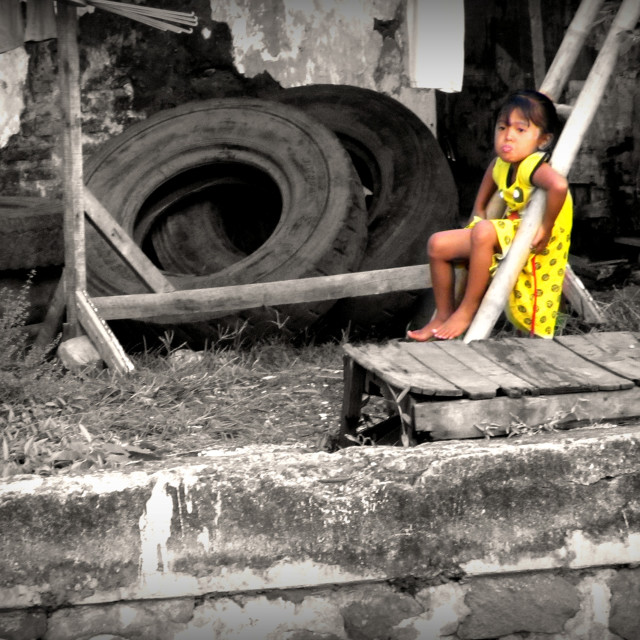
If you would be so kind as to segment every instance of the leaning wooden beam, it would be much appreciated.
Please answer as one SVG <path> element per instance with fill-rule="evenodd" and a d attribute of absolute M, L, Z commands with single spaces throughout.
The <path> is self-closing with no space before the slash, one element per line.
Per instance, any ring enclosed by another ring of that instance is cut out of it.
<path fill-rule="evenodd" d="M 416 432 L 428 431 L 434 440 L 484 437 L 505 434 L 520 423 L 525 423 L 529 428 L 545 424 L 567 424 L 586 421 L 608 420 L 640 416 L 640 388 L 636 387 L 617 391 L 601 391 L 585 393 L 512 397 L 497 397 L 486 399 L 415 403 L 412 408 Z"/>
<path fill-rule="evenodd" d="M 568 263 L 563 281 L 562 292 L 571 305 L 572 308 L 587 324 L 602 325 L 606 323 L 606 317 L 602 310 L 573 270 L 570 264 Z"/>
<path fill-rule="evenodd" d="M 605 0 L 582 0 L 564 36 L 563 40 L 539 89 L 557 103 L 558 101 L 588 34 L 591 30 L 598 12 Z"/>
<path fill-rule="evenodd" d="M 62 177 L 64 193 L 65 285 L 67 309 L 65 331 L 66 337 L 74 337 L 80 333 L 75 305 L 75 290 L 86 288 L 86 271 L 84 233 L 82 146 L 81 139 L 81 115 L 79 62 L 77 36 L 77 8 L 63 3 L 57 4 L 58 71 L 62 111 L 63 128 L 62 133 L 63 146 Z"/>
<path fill-rule="evenodd" d="M 601 101 L 605 90 L 614 70 L 617 59 L 623 32 L 630 31 L 634 29 L 640 17 L 640 0 L 624 0 L 612 24 L 594 64 L 577 99 L 572 113 L 563 130 L 558 142 L 553 158 L 553 165 L 555 169 L 564 175 L 568 173 Z"/>
<path fill-rule="evenodd" d="M 84 291 L 76 291 L 76 298 L 79 320 L 101 357 L 109 367 L 121 374 L 128 373 L 134 370 L 134 365 L 127 356 L 122 347 L 108 326 L 98 314 L 90 299 Z"/>
<path fill-rule="evenodd" d="M 574 310 L 589 324 L 605 324 L 606 318 L 598 305 L 580 279 L 575 273 L 568 263 L 563 281 L 563 294 L 569 302 Z M 505 210 L 504 202 L 496 192 L 490 201 L 487 207 L 487 217 L 490 219 L 503 217 Z"/>
<path fill-rule="evenodd" d="M 542 15 L 541 8 L 541 0 L 528 0 L 529 19 L 531 36 L 533 72 L 535 86 L 540 86 L 545 76 L 546 64 L 544 52 L 544 36 Z"/>
<path fill-rule="evenodd" d="M 427 264 L 405 267 L 293 280 L 239 285 L 205 289 L 183 290 L 165 293 L 126 295 L 91 298 L 100 316 L 106 320 L 156 318 L 178 318 L 184 321 L 200 320 L 212 313 L 237 311 L 242 309 L 317 301 L 378 294 L 405 290 L 420 290 L 432 286 Z"/>
<path fill-rule="evenodd" d="M 571 115 L 565 126 L 556 146 L 551 162 L 555 169 L 566 176 L 570 169 L 581 143 L 598 107 L 614 68 L 619 48 L 621 32 L 634 29 L 640 15 L 640 0 L 624 0 L 617 14 L 581 92 Z M 544 192 L 538 190 L 532 195 L 530 203 L 508 253 L 494 277 L 479 309 L 464 338 L 465 342 L 487 338 L 505 306 L 508 296 L 528 258 L 532 240 L 541 223 L 544 214 L 546 199 Z"/>
<path fill-rule="evenodd" d="M 165 292 L 174 291 L 175 287 L 169 281 L 155 266 L 136 244 L 132 241 L 128 234 L 117 222 L 88 188 L 84 186 L 84 207 L 88 217 L 96 228 L 118 253 L 134 270 L 143 281 L 155 292 Z"/>
<path fill-rule="evenodd" d="M 53 343 L 61 328 L 64 320 L 66 303 L 65 300 L 65 279 L 64 269 L 48 307 L 45 317 L 39 329 L 33 345 L 37 349 L 45 349 Z"/>

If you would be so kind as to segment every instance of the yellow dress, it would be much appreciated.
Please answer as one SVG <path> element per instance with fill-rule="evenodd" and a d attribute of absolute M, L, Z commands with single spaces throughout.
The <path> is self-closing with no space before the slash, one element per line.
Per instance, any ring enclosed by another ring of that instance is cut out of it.
<path fill-rule="evenodd" d="M 573 205 L 571 196 L 569 192 L 554 224 L 551 237 L 545 250 L 539 255 L 531 254 L 510 295 L 505 312 L 510 322 L 518 329 L 545 338 L 553 338 L 568 256 L 573 216 Z M 531 176 L 540 163 L 547 159 L 546 152 L 534 152 L 519 164 L 515 178 L 512 183 L 508 184 L 510 164 L 497 157 L 492 176 L 507 207 L 504 218 L 491 220 L 496 230 L 502 254 L 495 254 L 491 269 L 493 274 L 499 262 L 506 254 L 520 224 L 520 215 L 527 215 L 522 210 L 526 207 L 534 187 L 531 181 Z M 481 219 L 475 216 L 468 228 L 472 227 Z"/>

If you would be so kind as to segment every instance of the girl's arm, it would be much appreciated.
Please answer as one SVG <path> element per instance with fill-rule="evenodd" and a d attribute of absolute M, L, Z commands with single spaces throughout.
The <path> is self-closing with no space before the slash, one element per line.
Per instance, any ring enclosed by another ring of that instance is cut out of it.
<path fill-rule="evenodd" d="M 546 207 L 541 225 L 533 239 L 532 246 L 533 252 L 537 254 L 542 252 L 548 244 L 555 221 L 565 201 L 568 190 L 568 184 L 567 179 L 552 168 L 547 162 L 541 164 L 535 171 L 531 179 L 533 185 L 545 190 L 547 194 Z"/>
<path fill-rule="evenodd" d="M 493 170 L 495 163 L 495 159 L 493 159 L 487 168 L 485 172 L 478 190 L 472 211 L 471 220 L 475 216 L 486 219 L 487 213 L 486 208 L 492 196 L 497 189 L 497 187 L 493 179 Z"/>

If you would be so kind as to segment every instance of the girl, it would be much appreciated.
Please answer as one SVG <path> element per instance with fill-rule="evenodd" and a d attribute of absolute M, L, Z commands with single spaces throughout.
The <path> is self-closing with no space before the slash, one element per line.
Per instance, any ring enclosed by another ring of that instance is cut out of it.
<path fill-rule="evenodd" d="M 436 309 L 436 313 L 430 322 L 420 329 L 408 332 L 406 337 L 418 341 L 455 339 L 466 331 L 479 307 L 499 260 L 505 255 L 518 228 L 534 186 L 546 191 L 546 208 L 541 225 L 532 242 L 532 255 L 519 277 L 508 301 L 507 317 L 517 329 L 545 338 L 553 337 L 567 259 L 572 223 L 573 205 L 566 178 L 554 170 L 547 162 L 559 125 L 555 107 L 549 98 L 537 91 L 520 91 L 510 96 L 498 113 L 494 137 L 495 158 L 485 172 L 474 205 L 472 222 L 465 228 L 439 232 L 432 235 L 427 245 Z M 456 309 L 454 297 L 454 264 L 464 262 L 468 268 L 468 279 L 462 300 Z M 497 189 L 508 210 L 502 219 L 486 219 L 486 206 Z"/>

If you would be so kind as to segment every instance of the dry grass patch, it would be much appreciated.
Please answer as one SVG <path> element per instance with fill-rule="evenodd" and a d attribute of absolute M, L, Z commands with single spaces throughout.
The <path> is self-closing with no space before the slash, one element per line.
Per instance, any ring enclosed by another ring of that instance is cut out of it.
<path fill-rule="evenodd" d="M 148 353 L 134 358 L 135 373 L 123 377 L 105 369 L 95 376 L 65 373 L 59 366 L 51 365 L 25 384 L 6 386 L 0 391 L 0 429 L 2 441 L 0 468 L 4 477 L 18 473 L 64 473 L 109 467 L 131 466 L 145 460 L 197 455 L 207 448 L 232 448 L 253 444 L 302 444 L 311 450 L 325 448 L 337 432 L 342 390 L 341 352 L 338 344 L 298 347 L 274 342 L 255 346 L 247 350 L 213 349 L 197 353 L 181 350 L 165 355 Z"/>
<path fill-rule="evenodd" d="M 164 349 L 132 356 L 136 368 L 132 375 L 120 376 L 106 369 L 94 374 L 66 373 L 60 365 L 28 350 L 23 328 L 25 292 L 17 299 L 0 290 L 4 308 L 0 318 L 0 477 L 22 474 L 62 474 L 141 465 L 144 461 L 193 457 L 208 449 L 233 448 L 255 444 L 294 445 L 310 451 L 334 449 L 339 429 L 343 387 L 341 345 L 337 343 L 294 345 L 285 340 L 264 342 L 243 348 L 237 341 L 230 346 L 218 345 L 199 353 L 170 348 L 168 340 Z M 640 287 L 634 286 L 594 293 L 609 318 L 606 330 L 640 331 Z M 589 330 L 574 318 L 569 318 L 564 333 L 573 333 Z M 372 404 L 364 410 L 378 421 L 387 417 L 383 403 L 377 410 Z"/>

